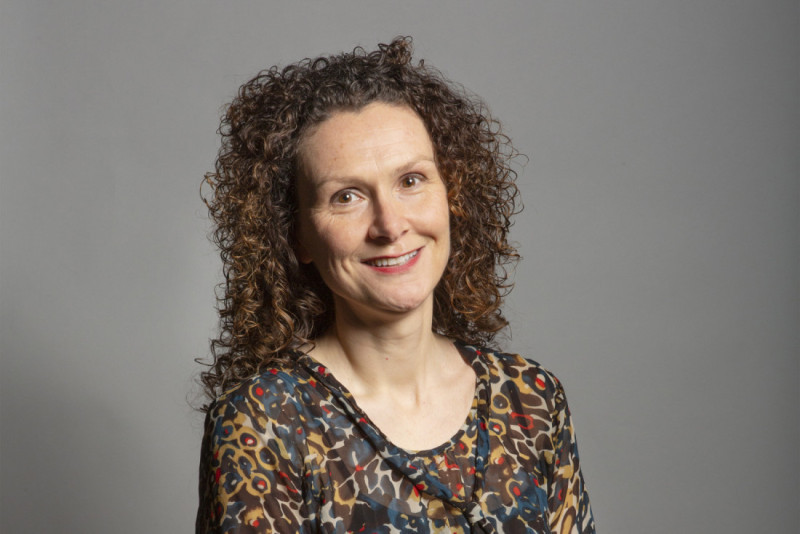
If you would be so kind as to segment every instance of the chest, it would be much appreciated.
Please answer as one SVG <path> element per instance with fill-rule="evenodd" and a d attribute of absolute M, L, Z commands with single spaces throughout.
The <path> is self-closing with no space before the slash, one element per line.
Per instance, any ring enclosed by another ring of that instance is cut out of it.
<path fill-rule="evenodd" d="M 480 506 L 480 515 L 487 517 L 498 527 L 516 524 L 525 527 L 519 532 L 548 532 L 544 512 L 547 508 L 546 478 L 540 457 L 515 454 L 499 434 L 494 435 L 487 429 L 489 448 L 484 465 L 475 464 L 481 425 L 476 421 L 474 425 L 467 425 L 449 445 L 421 455 L 400 455 L 389 442 L 374 441 L 354 428 L 351 436 L 342 435 L 337 443 L 326 446 L 311 447 L 305 460 L 306 484 L 303 489 L 305 505 L 309 513 L 309 530 L 368 532 L 378 526 L 390 527 L 388 531 L 408 532 L 470 532 L 475 513 L 470 514 L 470 507 Z"/>

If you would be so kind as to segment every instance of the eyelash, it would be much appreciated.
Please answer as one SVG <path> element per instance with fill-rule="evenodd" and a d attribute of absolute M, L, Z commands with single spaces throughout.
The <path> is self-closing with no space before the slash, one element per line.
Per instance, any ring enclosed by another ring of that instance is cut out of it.
<path fill-rule="evenodd" d="M 342 190 L 333 195 L 331 202 L 334 204 L 344 205 L 349 204 L 355 200 L 356 200 L 357 194 L 350 190 Z M 413 173 L 402 176 L 400 180 L 401 187 L 406 188 L 412 188 L 418 185 L 426 179 L 423 175 L 417 173 Z M 343 200 L 344 196 L 351 197 L 349 200 Z M 413 180 L 413 183 L 408 183 L 409 180 Z"/>
<path fill-rule="evenodd" d="M 348 190 L 344 190 L 337 193 L 333 196 L 332 201 L 335 204 L 348 204 L 355 200 L 355 196 L 356 196 L 353 192 Z M 351 197 L 349 200 L 342 200 L 346 196 Z"/>
<path fill-rule="evenodd" d="M 405 187 L 408 180 L 413 179 L 414 183 L 410 186 L 417 185 L 424 180 L 423 176 L 417 173 L 413 174 L 406 175 L 401 178 L 401 185 Z"/>

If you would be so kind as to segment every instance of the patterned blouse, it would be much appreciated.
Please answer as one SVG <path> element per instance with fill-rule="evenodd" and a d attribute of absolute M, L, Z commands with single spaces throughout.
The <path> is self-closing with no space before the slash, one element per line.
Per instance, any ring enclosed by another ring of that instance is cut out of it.
<path fill-rule="evenodd" d="M 470 362 L 478 377 L 475 397 L 467 420 L 451 440 L 432 450 L 409 451 L 393 445 L 358 406 L 352 396 L 326 369 L 308 355 L 298 353 L 291 364 L 279 364 L 220 396 L 207 413 L 201 459 L 200 500 L 196 526 L 198 533 L 279 533 L 466 532 L 595 533 L 595 526 L 581 471 L 569 409 L 560 381 L 537 364 L 516 355 L 483 351 L 470 346 L 456 345 L 466 360 Z"/>

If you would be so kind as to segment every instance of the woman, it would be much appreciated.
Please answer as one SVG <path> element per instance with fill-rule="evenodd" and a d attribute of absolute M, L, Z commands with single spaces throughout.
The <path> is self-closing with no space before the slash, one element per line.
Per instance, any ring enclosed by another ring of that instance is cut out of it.
<path fill-rule="evenodd" d="M 361 50 L 265 71 L 243 86 L 220 127 L 223 141 L 215 172 L 207 176 L 214 193 L 208 201 L 225 267 L 225 291 L 220 308 L 222 334 L 212 345 L 216 360 L 202 379 L 215 401 L 208 407 L 202 455 L 197 532 L 594 532 L 594 524 L 583 482 L 570 417 L 561 383 L 537 364 L 485 348 L 506 324 L 499 307 L 507 285 L 504 267 L 517 258 L 506 238 L 517 193 L 508 161 L 514 152 L 479 100 L 469 98 L 424 64 L 412 65 L 410 39 L 398 39 L 370 54 Z"/>

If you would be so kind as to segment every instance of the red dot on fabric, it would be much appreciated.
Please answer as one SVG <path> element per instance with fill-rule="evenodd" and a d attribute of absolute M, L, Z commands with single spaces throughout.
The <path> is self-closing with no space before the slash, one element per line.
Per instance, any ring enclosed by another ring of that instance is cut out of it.
<path fill-rule="evenodd" d="M 511 412 L 511 416 L 517 419 L 517 424 L 522 428 L 527 429 L 531 429 L 534 427 L 534 423 L 533 418 L 529 415 L 515 412 Z"/>
<path fill-rule="evenodd" d="M 515 486 L 513 488 L 513 492 L 516 496 L 520 496 L 521 493 L 519 487 Z"/>
<path fill-rule="evenodd" d="M 474 467 L 470 467 L 469 471 L 468 472 L 470 475 L 475 473 L 475 469 Z"/>
<path fill-rule="evenodd" d="M 558 498 L 559 500 L 563 500 L 564 494 L 564 488 L 563 488 L 559 491 Z"/>
<path fill-rule="evenodd" d="M 257 387 L 255 391 L 258 396 L 262 396 L 264 395 L 264 391 L 263 388 L 259 387 Z"/>
<path fill-rule="evenodd" d="M 299 435 L 302 434 L 303 430 L 302 432 L 302 428 L 298 428 L 297 430 L 297 434 Z"/>
<path fill-rule="evenodd" d="M 257 519 L 253 520 L 252 525 L 254 527 L 258 527 L 259 525 L 259 521 L 260 520 Z"/>
<path fill-rule="evenodd" d="M 316 381 L 314 379 L 310 379 L 309 382 L 309 383 L 312 387 L 316 387 Z"/>
<path fill-rule="evenodd" d="M 270 369 L 270 373 L 274 375 L 277 375 L 278 374 L 278 370 L 273 368 L 274 369 Z"/>
<path fill-rule="evenodd" d="M 459 483 L 456 486 L 457 490 L 459 491 L 463 489 L 463 484 Z"/>
<path fill-rule="evenodd" d="M 256 484 L 256 487 L 260 490 L 261 490 L 265 489 L 266 485 L 266 484 L 263 480 L 259 480 Z"/>
<path fill-rule="evenodd" d="M 367 423 L 366 419 L 363 417 L 362 417 L 358 420 L 362 423 Z"/>
<path fill-rule="evenodd" d="M 504 456 L 503 458 L 502 456 L 498 458 L 497 463 L 499 464 L 503 464 L 504 462 Z"/>
<path fill-rule="evenodd" d="M 539 388 L 544 389 L 545 387 L 545 382 L 539 377 L 537 377 L 535 381 L 536 384 Z"/>
<path fill-rule="evenodd" d="M 356 471 L 362 471 L 363 469 L 363 467 L 359 465 L 356 465 L 355 468 Z"/>
<path fill-rule="evenodd" d="M 218 483 L 221 477 L 221 468 L 217 468 L 215 472 L 215 483 Z"/>
<path fill-rule="evenodd" d="M 318 369 L 318 371 L 319 373 L 324 375 L 326 372 L 326 368 L 324 366 L 320 366 Z"/>

